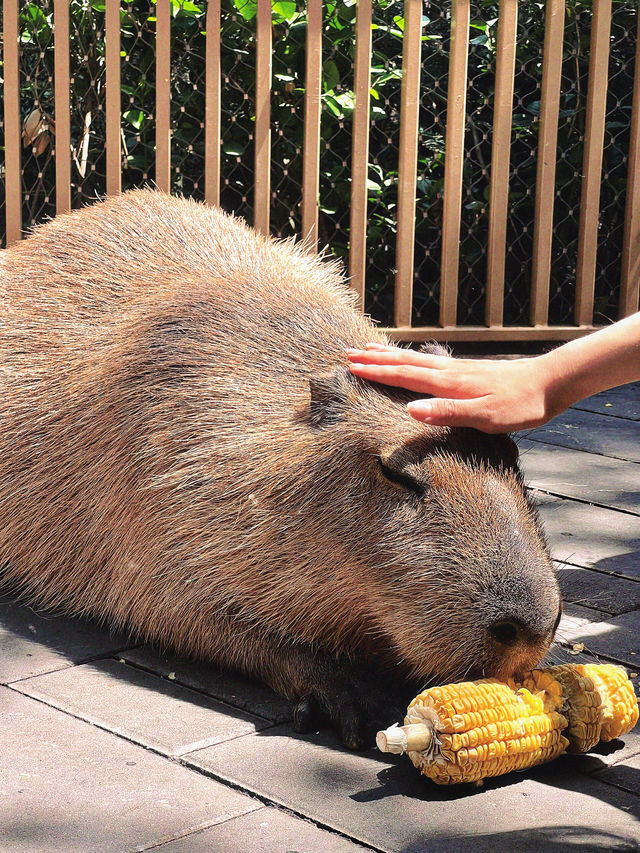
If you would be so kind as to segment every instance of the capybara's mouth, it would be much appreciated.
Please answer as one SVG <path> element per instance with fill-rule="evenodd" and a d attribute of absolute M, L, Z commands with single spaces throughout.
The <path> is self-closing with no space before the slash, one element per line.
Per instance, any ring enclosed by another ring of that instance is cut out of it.
<path fill-rule="evenodd" d="M 540 664 L 550 648 L 551 640 L 535 646 L 529 646 L 513 649 L 510 653 L 495 664 L 491 669 L 491 674 L 487 673 L 487 677 L 494 677 L 501 680 L 516 679 L 528 671 L 535 668 Z"/>

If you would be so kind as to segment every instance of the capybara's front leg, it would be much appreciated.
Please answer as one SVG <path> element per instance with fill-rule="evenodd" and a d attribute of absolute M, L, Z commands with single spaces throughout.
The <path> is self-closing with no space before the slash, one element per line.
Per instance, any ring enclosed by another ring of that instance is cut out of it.
<path fill-rule="evenodd" d="M 367 665 L 363 662 L 322 654 L 311 657 L 307 689 L 296 707 L 294 715 L 294 729 L 299 732 L 311 731 L 328 723 L 336 730 L 343 744 L 351 749 L 364 749 L 375 745 L 375 735 L 382 725 L 386 726 L 403 718 L 407 704 L 411 697 L 413 688 L 402 681 L 394 678 L 390 673 Z"/>
<path fill-rule="evenodd" d="M 408 701 L 412 696 L 416 685 L 408 685 L 388 671 L 359 660 L 337 655 L 302 644 L 281 643 L 264 636 L 249 637 L 245 629 L 242 633 L 242 648 L 235 646 L 234 660 L 224 659 L 220 663 L 243 669 L 248 674 L 261 679 L 278 692 L 294 700 L 299 700 L 294 713 L 294 729 L 299 732 L 313 731 L 328 725 L 336 730 L 343 744 L 352 749 L 363 749 L 374 745 L 376 731 L 402 718 Z"/>

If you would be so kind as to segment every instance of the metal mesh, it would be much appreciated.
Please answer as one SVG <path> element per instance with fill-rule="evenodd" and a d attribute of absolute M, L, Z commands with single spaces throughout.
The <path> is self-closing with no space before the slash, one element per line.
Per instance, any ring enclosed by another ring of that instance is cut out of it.
<path fill-rule="evenodd" d="M 19 33 L 20 45 L 19 60 L 22 77 L 20 108 L 22 119 L 23 171 L 22 175 L 23 227 L 27 228 L 55 213 L 55 165 L 53 155 L 55 140 L 53 97 L 53 37 L 51 27 L 53 0 L 45 0 L 37 5 L 31 4 L 21 13 L 19 21 Z"/>
<path fill-rule="evenodd" d="M 367 312 L 384 324 L 392 325 L 396 230 L 401 65 L 404 3 L 399 0 L 374 2 L 370 150 L 368 175 Z M 423 9 L 422 82 L 419 122 L 413 324 L 436 325 L 438 316 L 446 112 L 451 6 L 444 0 L 425 0 Z M 482 324 L 484 317 L 489 188 L 498 5 L 487 0 L 473 0 L 461 225 L 458 324 Z M 505 323 L 528 323 L 544 17 L 543 3 L 521 0 L 519 8 L 505 279 Z M 591 2 L 567 0 L 550 293 L 550 322 L 571 323 L 573 313 L 591 14 Z M 335 255 L 348 260 L 356 0 L 324 3 L 319 235 Z M 613 0 L 609 93 L 604 148 L 594 321 L 616 317 L 624 214 L 637 13 L 635 0 Z M 273 30 L 271 222 L 274 235 L 283 236 L 300 232 L 306 21 L 305 2 L 273 2 Z M 221 201 L 224 208 L 253 220 L 256 0 L 222 0 L 222 80 Z M 23 149 L 23 223 L 26 227 L 55 213 L 53 70 L 53 0 L 20 4 L 21 117 L 27 146 Z M 72 203 L 75 208 L 105 193 L 104 0 L 70 0 Z M 204 187 L 204 138 L 206 2 L 171 1 L 171 190 L 202 198 Z M 124 189 L 154 181 L 155 146 L 155 5 L 140 1 L 121 5 L 122 183 Z"/>
<path fill-rule="evenodd" d="M 106 163 L 105 140 L 106 115 L 105 110 L 105 25 L 104 4 L 72 1 L 70 8 L 70 85 L 71 107 L 71 193 L 72 207 L 78 207 L 96 200 L 106 192 Z"/>

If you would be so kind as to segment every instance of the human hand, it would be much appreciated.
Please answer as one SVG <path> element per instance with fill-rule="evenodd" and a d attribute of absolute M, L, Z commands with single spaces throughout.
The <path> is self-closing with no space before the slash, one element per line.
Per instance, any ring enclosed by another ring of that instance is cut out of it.
<path fill-rule="evenodd" d="M 348 350 L 349 368 L 353 374 L 362 378 L 430 395 L 435 398 L 415 401 L 408 404 L 409 413 L 416 419 L 428 424 L 471 427 L 490 433 L 507 432 L 540 425 L 555 415 L 548 391 L 551 379 L 543 356 L 526 359 L 502 360 L 475 360 L 428 354 L 376 344 L 368 344 L 366 350 Z"/>

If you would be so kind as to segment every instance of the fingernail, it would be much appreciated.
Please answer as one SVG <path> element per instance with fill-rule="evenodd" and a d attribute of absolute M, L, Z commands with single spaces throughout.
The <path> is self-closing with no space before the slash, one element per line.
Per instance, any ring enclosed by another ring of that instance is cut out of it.
<path fill-rule="evenodd" d="M 407 408 L 412 415 L 419 415 L 421 418 L 430 416 L 433 411 L 433 407 L 430 401 L 412 401 L 407 404 Z"/>

